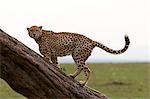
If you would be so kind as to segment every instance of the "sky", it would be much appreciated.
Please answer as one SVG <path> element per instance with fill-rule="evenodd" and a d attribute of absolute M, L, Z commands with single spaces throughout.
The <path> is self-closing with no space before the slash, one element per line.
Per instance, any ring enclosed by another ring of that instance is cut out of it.
<path fill-rule="evenodd" d="M 87 62 L 146 62 L 150 62 L 150 39 L 149 41 L 150 35 L 150 0 L 0 0 L 1 3 L 0 8 L 0 28 L 10 35 L 14 37 L 36 52 L 40 54 L 39 49 L 38 51 L 38 46 L 33 39 L 29 37 L 26 28 L 32 26 L 32 25 L 43 26 L 43 29 L 48 30 L 52 30 L 56 32 L 72 32 L 82 34 L 92 39 L 102 43 L 107 46 L 113 49 L 120 49 L 124 47 L 124 36 L 126 33 L 129 37 L 131 43 L 128 50 L 124 53 L 119 55 L 113 55 L 106 52 L 99 48 L 95 48 L 92 53 Z M 73 62 L 71 55 L 66 57 L 59 58 L 59 63 L 68 62 Z"/>

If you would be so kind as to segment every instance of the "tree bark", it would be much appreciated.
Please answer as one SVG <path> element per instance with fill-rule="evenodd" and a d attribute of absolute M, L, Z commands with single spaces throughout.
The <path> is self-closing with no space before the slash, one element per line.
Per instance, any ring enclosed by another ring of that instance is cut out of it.
<path fill-rule="evenodd" d="M 69 77 L 59 69 L 53 64 L 47 63 L 47 62 L 43 60 L 42 56 L 38 55 L 37 53 L 33 51 L 22 43 L 20 42 L 16 39 L 10 36 L 0 29 L 0 77 L 8 83 L 12 89 L 30 99 L 74 99 L 78 98 L 81 99 L 108 99 L 108 97 L 103 94 L 88 87 L 87 86 L 81 87 L 78 82 L 70 77 Z"/>

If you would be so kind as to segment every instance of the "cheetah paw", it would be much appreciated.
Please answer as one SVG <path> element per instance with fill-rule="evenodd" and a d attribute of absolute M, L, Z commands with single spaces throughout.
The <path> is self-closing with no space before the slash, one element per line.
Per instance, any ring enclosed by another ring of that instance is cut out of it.
<path fill-rule="evenodd" d="M 69 74 L 68 76 L 72 78 L 75 78 L 73 74 Z"/>
<path fill-rule="evenodd" d="M 85 86 L 86 82 L 85 84 L 85 81 L 79 81 L 81 87 Z"/>

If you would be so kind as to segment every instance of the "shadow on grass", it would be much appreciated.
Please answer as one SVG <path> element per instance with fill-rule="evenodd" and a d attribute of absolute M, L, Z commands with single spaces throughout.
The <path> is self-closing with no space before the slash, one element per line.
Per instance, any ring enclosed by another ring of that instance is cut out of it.
<path fill-rule="evenodd" d="M 129 83 L 121 81 L 114 80 L 114 81 L 109 82 L 101 85 L 105 86 L 116 85 L 117 85 L 124 86 L 122 85 L 127 85 L 128 86 L 133 84 L 131 83 Z"/>

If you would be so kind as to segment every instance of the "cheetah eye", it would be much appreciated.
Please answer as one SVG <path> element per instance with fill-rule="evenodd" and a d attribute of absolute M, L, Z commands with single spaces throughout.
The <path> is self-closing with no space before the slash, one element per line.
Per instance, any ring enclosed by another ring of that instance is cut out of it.
<path fill-rule="evenodd" d="M 34 30 L 37 32 L 39 30 Z"/>

